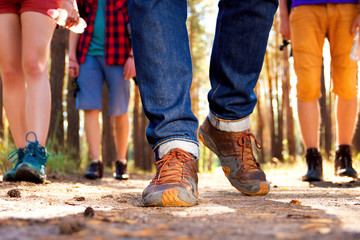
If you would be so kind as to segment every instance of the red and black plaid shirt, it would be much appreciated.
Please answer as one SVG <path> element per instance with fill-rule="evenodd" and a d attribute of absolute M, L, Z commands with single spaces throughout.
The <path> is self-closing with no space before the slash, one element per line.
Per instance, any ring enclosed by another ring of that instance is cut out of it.
<path fill-rule="evenodd" d="M 127 33 L 126 26 L 129 20 L 127 9 L 127 0 L 106 0 L 105 13 L 105 60 L 108 65 L 123 65 L 128 57 L 130 52 L 130 42 Z M 94 29 L 94 25 L 98 1 L 96 0 L 77 0 L 80 16 L 86 20 L 87 27 L 79 39 L 78 50 L 78 59 L 81 65 L 84 63 Z"/>

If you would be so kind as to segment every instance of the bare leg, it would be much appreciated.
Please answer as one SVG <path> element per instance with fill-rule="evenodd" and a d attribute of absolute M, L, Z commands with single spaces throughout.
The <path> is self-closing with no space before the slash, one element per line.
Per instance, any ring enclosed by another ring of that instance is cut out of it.
<path fill-rule="evenodd" d="M 351 151 L 350 147 L 352 140 L 356 124 L 357 115 L 358 107 L 357 96 L 352 99 L 343 99 L 337 96 L 336 101 L 336 129 L 337 137 L 336 142 L 338 146 L 335 155 L 335 175 L 352 177 L 357 179 L 358 175 L 356 171 L 352 166 Z"/>
<path fill-rule="evenodd" d="M 129 118 L 128 113 L 126 113 L 119 116 L 113 117 L 113 119 L 115 127 L 114 132 L 115 130 L 115 142 L 117 150 L 117 158 L 120 159 L 126 159 L 128 145 L 129 129 Z"/>
<path fill-rule="evenodd" d="M 84 110 L 85 124 L 85 129 L 86 137 L 89 148 L 90 153 L 92 160 L 100 160 L 100 133 L 99 114 L 100 110 Z"/>
<path fill-rule="evenodd" d="M 343 99 L 337 96 L 336 101 L 336 126 L 337 138 L 336 143 L 339 145 L 351 145 L 352 140 L 356 124 L 358 104 L 357 100 L 357 96 L 352 99 Z"/>
<path fill-rule="evenodd" d="M 6 116 L 9 122 L 11 132 L 17 148 L 24 148 L 26 144 L 25 137 L 26 132 L 25 109 L 25 94 L 26 96 L 25 82 L 21 64 L 21 32 L 20 19 L 17 14 L 0 14 L 0 38 L 0 71 L 2 76 L 3 88 L 3 95 L 4 107 L 6 112 Z"/>
<path fill-rule="evenodd" d="M 51 40 L 55 27 L 55 25 L 51 19 L 43 14 L 32 12 L 26 12 L 21 14 L 22 34 L 22 64 L 27 86 L 26 97 L 26 114 L 27 132 L 32 131 L 36 133 L 39 143 L 44 147 L 46 140 L 50 121 L 51 101 L 51 96 L 48 72 L 48 60 Z M 33 141 L 35 139 L 29 139 Z"/>
<path fill-rule="evenodd" d="M 319 113 L 319 106 L 317 101 L 306 102 L 304 101 L 299 100 L 297 101 L 298 105 L 298 110 L 299 122 L 302 136 L 303 142 L 305 149 L 314 148 L 319 148 L 319 118 L 320 120 Z"/>

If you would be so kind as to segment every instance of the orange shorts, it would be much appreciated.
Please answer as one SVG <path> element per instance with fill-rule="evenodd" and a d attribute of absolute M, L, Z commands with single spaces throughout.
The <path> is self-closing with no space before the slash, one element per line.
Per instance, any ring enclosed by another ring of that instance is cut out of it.
<path fill-rule="evenodd" d="M 356 16 L 359 12 L 359 8 L 357 4 L 325 4 L 305 5 L 294 7 L 291 12 L 290 17 L 291 40 L 292 44 L 294 61 L 294 66 L 297 77 L 297 99 L 304 101 L 313 101 L 321 97 L 321 83 L 320 83 L 322 63 L 322 56 L 324 39 L 327 38 L 330 45 L 332 86 L 332 91 L 340 97 L 344 99 L 353 99 L 357 94 L 357 62 L 350 60 L 350 54 L 353 41 L 353 37 L 351 33 L 351 28 Z"/>
<path fill-rule="evenodd" d="M 0 0 L 0 13 L 13 13 L 20 14 L 27 11 L 38 12 L 43 14 L 48 15 L 47 13 L 48 9 L 55 9 L 59 8 L 61 0 Z"/>

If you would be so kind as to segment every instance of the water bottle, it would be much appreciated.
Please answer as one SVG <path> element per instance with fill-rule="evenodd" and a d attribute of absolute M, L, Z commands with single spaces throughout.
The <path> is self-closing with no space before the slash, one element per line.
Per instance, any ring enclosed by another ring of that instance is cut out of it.
<path fill-rule="evenodd" d="M 354 38 L 352 47 L 350 57 L 353 61 L 359 61 L 360 59 L 360 47 L 359 36 L 359 32 L 357 29 L 356 34 Z"/>
<path fill-rule="evenodd" d="M 68 17 L 68 12 L 64 9 L 49 9 L 47 13 L 48 13 L 49 16 L 53 18 L 58 25 L 63 26 L 65 25 L 67 17 Z M 79 18 L 79 23 L 69 28 L 68 29 L 75 33 L 83 33 L 85 28 L 88 26 L 83 18 Z"/>

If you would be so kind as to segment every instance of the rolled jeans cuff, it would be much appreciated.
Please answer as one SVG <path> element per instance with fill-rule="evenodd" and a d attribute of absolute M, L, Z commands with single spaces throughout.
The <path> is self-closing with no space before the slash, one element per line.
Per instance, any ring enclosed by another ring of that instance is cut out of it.
<path fill-rule="evenodd" d="M 250 127 L 249 120 L 249 116 L 246 117 L 238 120 L 232 120 L 220 119 L 217 117 L 216 117 L 211 113 L 210 112 L 208 116 L 211 123 L 211 124 L 219 130 L 227 132 L 241 132 L 249 129 Z"/>
<path fill-rule="evenodd" d="M 199 158 L 199 147 L 196 143 L 187 141 L 185 140 L 172 140 L 162 144 L 157 148 L 156 152 L 156 156 L 160 159 L 167 153 L 171 150 L 174 149 L 180 149 L 185 151 L 191 154 L 197 159 Z"/>

